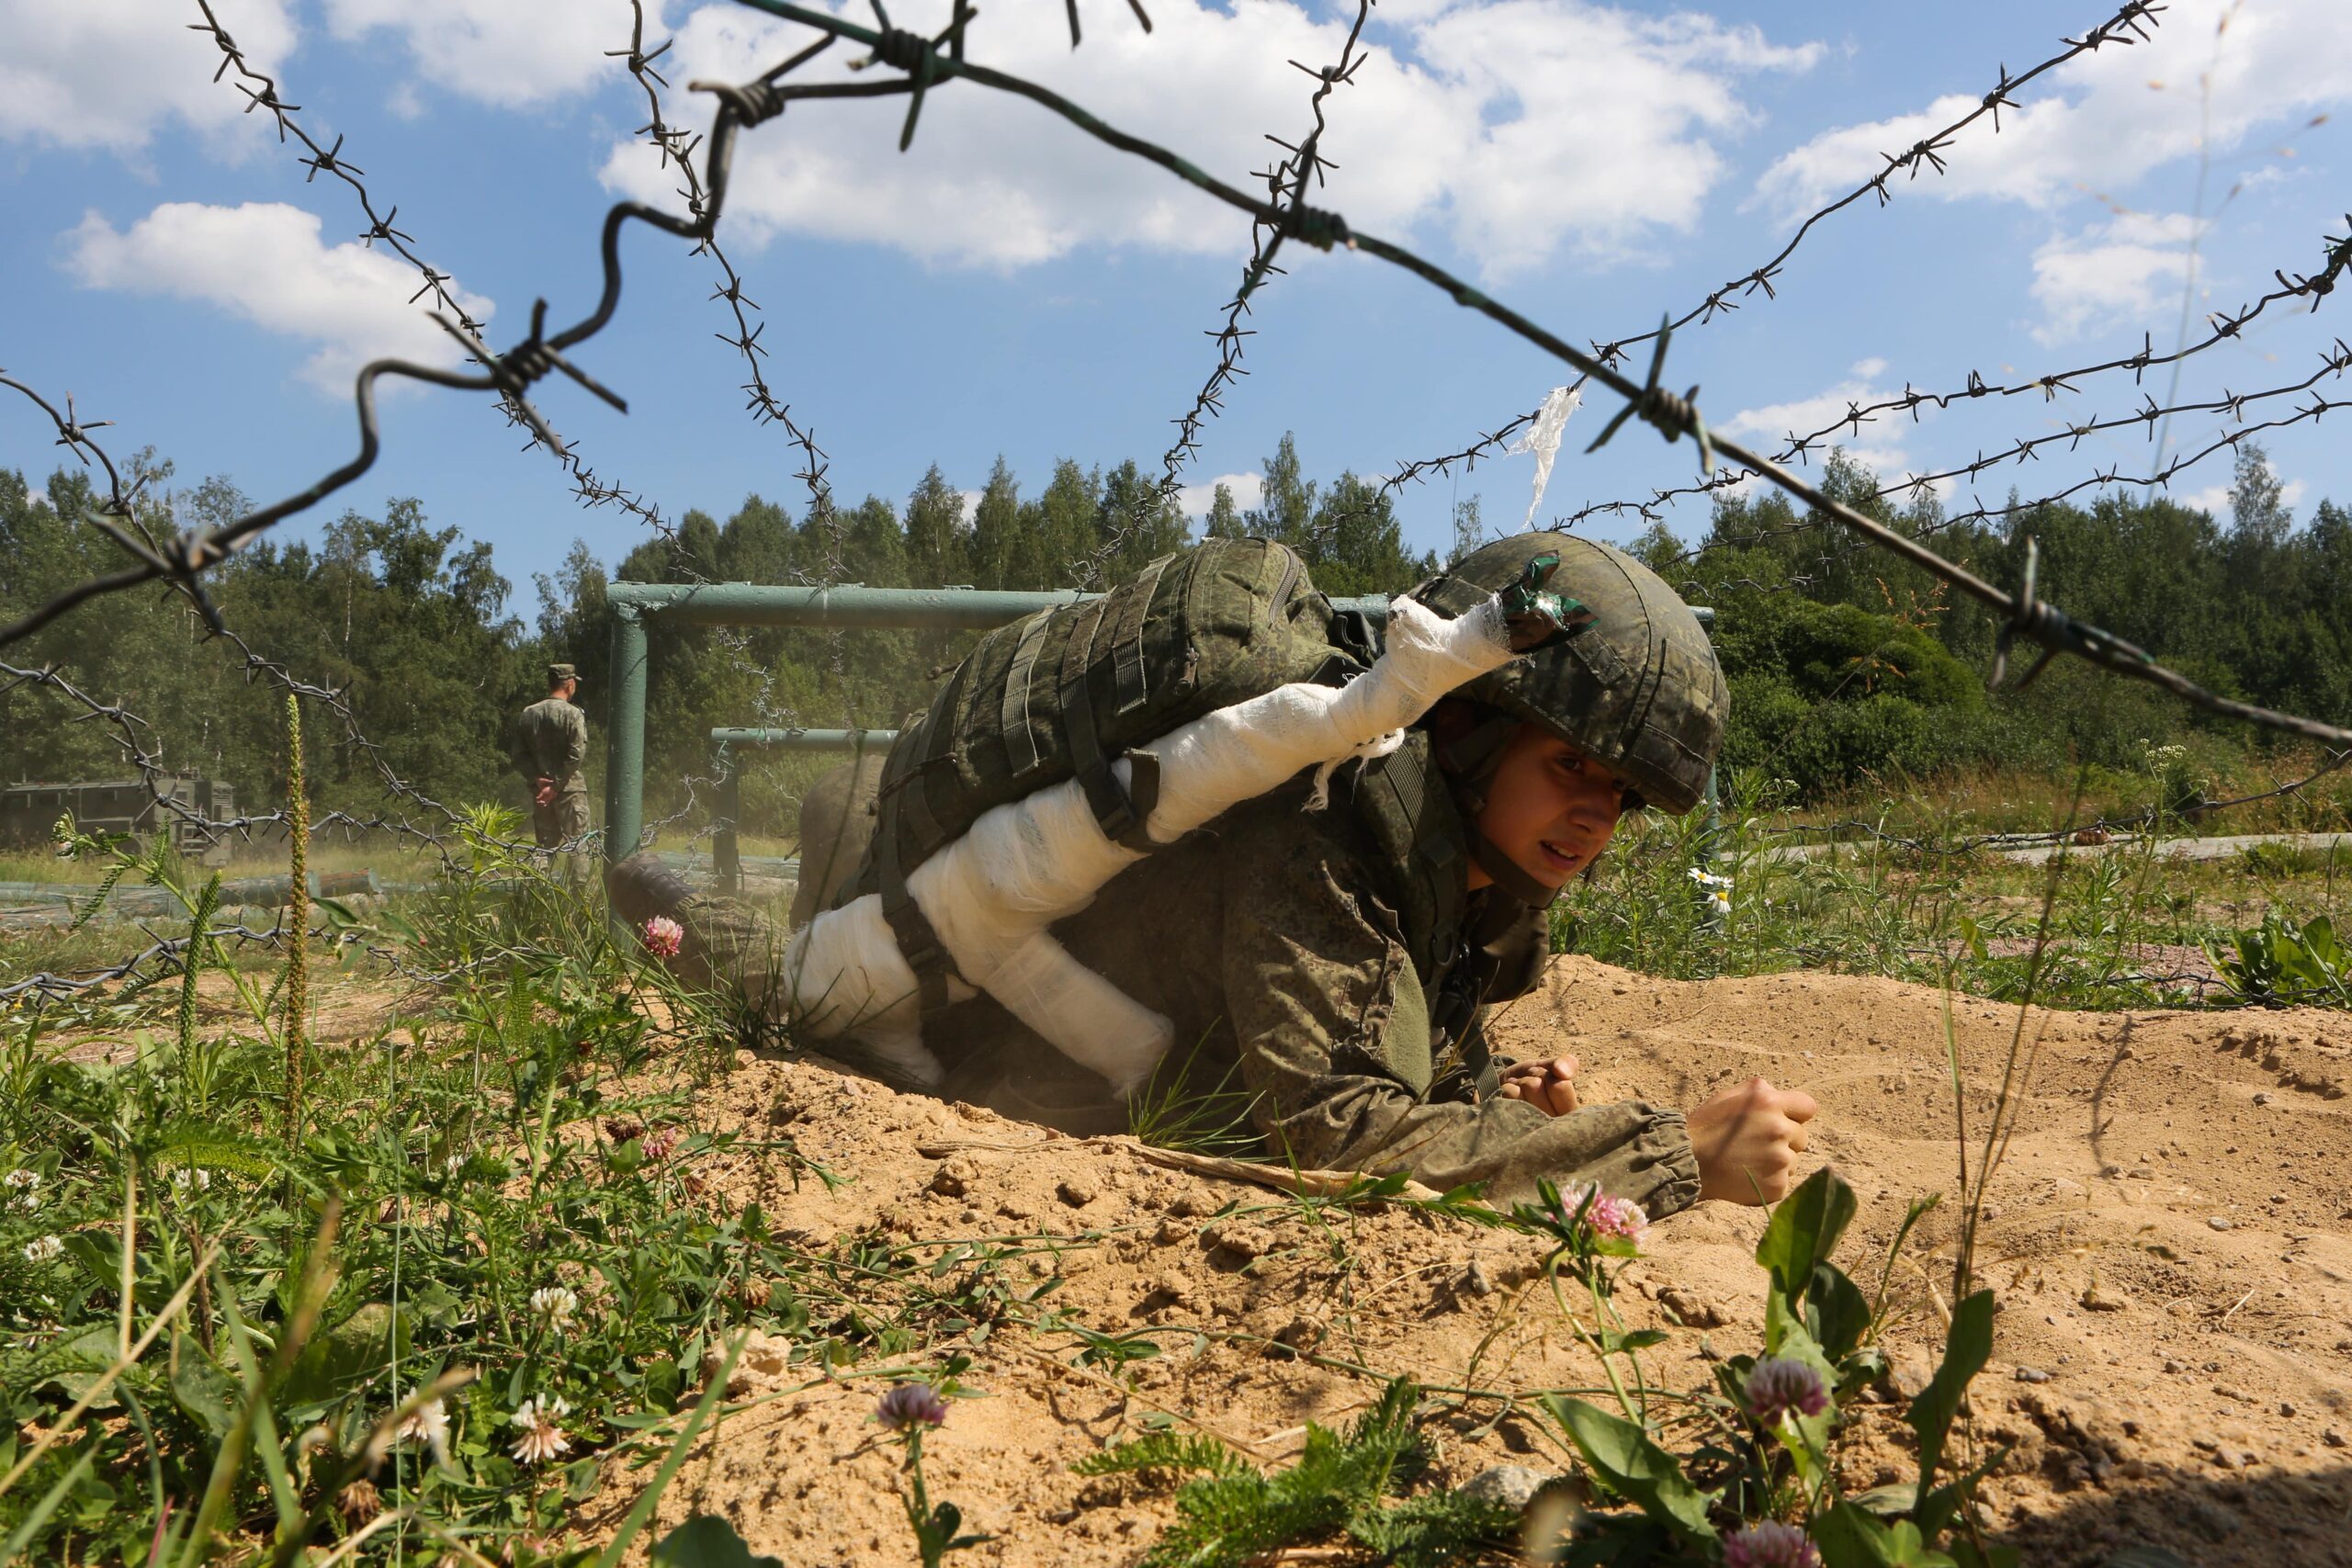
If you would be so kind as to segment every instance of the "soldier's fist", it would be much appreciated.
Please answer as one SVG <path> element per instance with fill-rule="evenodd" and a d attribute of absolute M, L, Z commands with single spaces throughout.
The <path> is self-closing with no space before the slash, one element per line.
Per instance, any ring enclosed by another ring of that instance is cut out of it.
<path fill-rule="evenodd" d="M 1687 1126 L 1701 1171 L 1700 1197 L 1751 1205 L 1777 1201 L 1790 1190 L 1796 1155 L 1806 1149 L 1807 1124 L 1819 1111 L 1815 1099 L 1800 1090 L 1777 1089 L 1762 1077 L 1754 1077 L 1687 1112 Z"/>

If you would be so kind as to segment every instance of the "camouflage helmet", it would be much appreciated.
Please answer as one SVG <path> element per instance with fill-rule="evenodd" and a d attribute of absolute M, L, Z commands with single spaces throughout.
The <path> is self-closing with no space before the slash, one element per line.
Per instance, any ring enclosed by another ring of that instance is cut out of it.
<path fill-rule="evenodd" d="M 1617 773 L 1641 802 L 1679 815 L 1698 806 L 1721 742 L 1729 705 L 1727 688 L 1707 637 L 1692 611 L 1654 571 L 1618 549 L 1563 532 L 1528 532 L 1483 547 L 1414 590 L 1412 597 L 1449 616 L 1460 615 L 1493 593 L 1522 582 L 1548 554 L 1559 562 L 1541 586 L 1569 602 L 1570 627 L 1566 633 L 1462 688 L 1458 694 L 1541 727 Z"/>

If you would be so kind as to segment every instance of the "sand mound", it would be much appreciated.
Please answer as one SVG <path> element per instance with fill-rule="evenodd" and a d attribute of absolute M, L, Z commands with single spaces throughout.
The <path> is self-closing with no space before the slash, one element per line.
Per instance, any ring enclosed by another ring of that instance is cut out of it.
<path fill-rule="evenodd" d="M 977 1328 L 965 1398 L 926 1446 L 931 1489 L 997 1539 L 958 1561 L 1013 1564 L 1133 1561 L 1170 1515 L 1165 1494 L 1074 1476 L 1076 1460 L 1159 1422 L 1214 1434 L 1269 1464 L 1295 1453 L 1306 1421 L 1340 1422 L 1373 1401 L 1385 1376 L 1408 1371 L 1454 1407 L 1438 1425 L 1442 1477 L 1457 1482 L 1497 1462 L 1562 1464 L 1542 1416 L 1510 1397 L 1598 1382 L 1535 1272 L 1536 1243 L 1394 1207 L 1313 1214 L 1274 1192 L 1158 1168 L 1126 1147 L 1057 1140 L 985 1112 L 894 1093 L 815 1058 L 748 1062 L 727 1079 L 714 1118 L 763 1138 L 788 1132 L 803 1155 L 852 1179 L 831 1192 L 772 1155 L 709 1156 L 705 1174 L 720 1193 L 839 1260 L 855 1237 L 867 1289 L 963 1291 L 976 1263 L 941 1242 L 1005 1237 L 993 1287 L 1011 1298 L 1059 1280 L 1040 1302 L 1099 1334 L 1149 1333 L 1156 1359 L 1075 1365 L 1076 1337 Z M 2352 1017 L 2290 1010 L 2267 1014 L 2036 1014 L 2028 1021 L 2021 1118 L 1990 1191 L 1980 1269 L 2001 1293 L 1995 1363 L 1975 1386 L 1979 1432 L 2016 1451 L 1989 1491 L 2000 1532 L 2035 1563 L 2089 1563 L 2136 1540 L 2165 1544 L 2196 1563 L 2352 1563 L 2342 1524 L 2352 1506 Z M 1572 957 L 1499 1021 L 1499 1047 L 1521 1055 L 1578 1053 L 1589 1100 L 1634 1096 L 1685 1105 L 1752 1072 L 1814 1092 L 1825 1108 L 1813 1154 L 1836 1164 L 1863 1201 L 1840 1258 L 1867 1288 L 1910 1199 L 1958 1188 L 1945 998 L 1886 980 L 1802 975 L 1691 984 L 1659 982 Z M 706 1440 L 661 1504 L 663 1528 L 698 1511 L 724 1513 L 752 1545 L 797 1568 L 910 1562 L 896 1459 L 869 1418 L 883 1382 L 822 1380 L 815 1366 L 755 1353 L 734 1379 L 742 1410 Z M 1622 1299 L 1630 1320 L 1693 1325 L 1648 1355 L 1654 1383 L 1689 1389 L 1705 1381 L 1704 1348 L 1753 1349 L 1761 1315 L 1760 1273 L 1749 1260 L 1762 1215 L 1712 1204 L 1657 1225 Z M 1894 1291 L 1906 1310 L 1891 1340 L 1900 1389 L 1928 1371 L 1957 1229 L 1952 1206 L 1928 1219 Z M 1956 996 L 1948 1017 L 1973 1164 L 2018 1021 L 2016 1010 Z M 1848 1482 L 1862 1487 L 1913 1472 L 1894 1396 L 1867 1407 Z M 862 1276 L 835 1265 L 838 1297 L 808 1302 L 815 1321 L 853 1320 Z M 617 1474 L 581 1527 L 605 1533 L 631 1495 Z M 992 1311 L 984 1289 L 951 1310 Z"/>

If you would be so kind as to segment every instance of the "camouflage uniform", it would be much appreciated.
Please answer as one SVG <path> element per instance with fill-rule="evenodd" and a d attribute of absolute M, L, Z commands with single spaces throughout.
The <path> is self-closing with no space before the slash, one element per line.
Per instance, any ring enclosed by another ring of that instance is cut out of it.
<path fill-rule="evenodd" d="M 591 829 L 586 784 L 582 769 L 589 747 L 584 711 L 563 696 L 550 696 L 526 708 L 520 716 L 512 761 L 534 793 L 533 822 L 537 844 L 545 852 L 582 840 Z M 574 678 L 571 665 L 549 666 L 550 686 Z M 543 805 L 535 798 L 543 781 L 552 788 L 552 797 Z"/>
<path fill-rule="evenodd" d="M 1471 821 L 1509 736 L 1528 722 L 1562 736 L 1626 782 L 1630 800 L 1680 814 L 1699 805 L 1729 698 L 1697 619 L 1657 575 L 1617 550 L 1567 536 L 1534 534 L 1483 547 L 1419 592 L 1426 604 L 1454 615 L 1522 577 L 1573 595 L 1574 629 L 1460 691 L 1486 717 L 1436 757 L 1424 732 L 1389 757 L 1340 769 L 1329 808 L 1306 810 L 1303 777 L 1134 864 L 1053 931 L 1077 960 L 1174 1023 L 1176 1043 L 1159 1082 L 1184 1074 L 1180 1100 L 1195 1105 L 1213 1086 L 1238 1084 L 1270 1153 L 1310 1167 L 1407 1172 L 1439 1189 L 1477 1181 L 1498 1201 L 1531 1196 L 1537 1178 L 1593 1182 L 1660 1215 L 1696 1201 L 1700 1173 L 1680 1111 L 1635 1101 L 1586 1107 L 1555 1119 L 1532 1104 L 1495 1095 L 1480 1030 L 1486 1004 L 1524 994 L 1539 977 L 1548 948 L 1544 889 L 1476 830 Z M 981 996 L 926 1018 L 922 1041 L 945 1067 L 942 1094 L 1081 1135 L 1126 1130 L 1129 1113 L 1104 1083 Z M 685 973 L 740 986 L 750 1007 L 782 1017 L 781 937 L 741 904 L 691 896 L 633 858 L 610 879 L 616 905 L 629 919 L 671 911 L 686 926 Z M 804 866 L 858 861 L 876 826 L 865 788 L 840 773 L 802 824 Z M 844 1041 L 825 1047 L 889 1077 Z M 1474 859 L 1497 886 L 1465 892 Z"/>
<path fill-rule="evenodd" d="M 1076 958 L 1175 1023 L 1176 1048 L 1161 1070 L 1162 1084 L 1182 1071 L 1187 1096 L 1238 1084 L 1270 1153 L 1310 1168 L 1405 1171 L 1440 1190 L 1476 1180 L 1498 1201 L 1532 1197 L 1536 1178 L 1593 1182 L 1660 1215 L 1695 1201 L 1699 1173 L 1680 1111 L 1636 1101 L 1586 1107 L 1558 1119 L 1521 1100 L 1477 1099 L 1466 1072 L 1441 1073 L 1430 1031 L 1431 1000 L 1485 895 L 1473 895 L 1463 921 L 1431 930 L 1405 914 L 1414 901 L 1363 807 L 1389 771 L 1425 764 L 1427 741 L 1416 735 L 1400 756 L 1340 772 L 1329 809 L 1307 811 L 1303 781 L 1239 807 L 1128 869 L 1053 931 Z M 1127 1131 L 1129 1114 L 1106 1086 L 984 997 L 957 1004 L 925 1022 L 924 1042 L 947 1068 L 941 1095 L 1082 1135 Z M 694 897 L 673 909 L 687 929 L 689 974 L 725 976 L 763 1011 L 778 997 L 782 939 L 753 911 L 731 899 Z M 1545 949 L 1540 911 L 1521 922 L 1517 972 L 1487 996 L 1504 1000 L 1532 987 Z M 1463 823 L 1442 789 L 1429 792 L 1422 830 L 1437 841 L 1462 841 Z M 872 820 L 853 812 L 839 853 L 854 860 Z M 873 1070 L 845 1042 L 824 1044 Z M 827 847 L 804 837 L 803 860 Z"/>

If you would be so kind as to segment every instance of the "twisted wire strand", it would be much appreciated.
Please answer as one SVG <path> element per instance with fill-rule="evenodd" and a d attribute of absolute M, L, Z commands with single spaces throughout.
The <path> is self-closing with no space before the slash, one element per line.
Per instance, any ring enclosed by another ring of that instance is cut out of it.
<path fill-rule="evenodd" d="M 1208 333 L 1217 345 L 1217 362 L 1187 412 L 1171 422 L 1179 425 L 1176 440 L 1163 456 L 1164 473 L 1159 489 L 1161 495 L 1173 494 L 1182 472 L 1198 451 L 1198 436 L 1207 419 L 1221 411 L 1222 394 L 1242 376 L 1243 340 L 1254 333 L 1240 326 L 1254 295 L 1271 275 L 1281 274 L 1274 258 L 1296 224 L 1260 218 L 1252 222 L 1252 252 L 1243 265 L 1241 282 L 1223 311 L 1223 324 Z M 1338 167 L 1321 155 L 1320 145 L 1328 126 L 1323 104 L 1336 87 L 1349 85 L 1367 56 L 1359 51 L 1361 36 L 1371 13 L 1373 0 L 1359 0 L 1356 16 L 1342 45 L 1337 63 L 1313 71 L 1295 61 L 1289 62 L 1317 83 L 1308 103 L 1314 124 L 1295 145 L 1269 135 L 1266 140 L 1286 149 L 1286 155 L 1261 174 L 1273 205 L 1286 212 L 1304 213 L 1308 185 L 1322 186 L 1325 169 Z"/>

